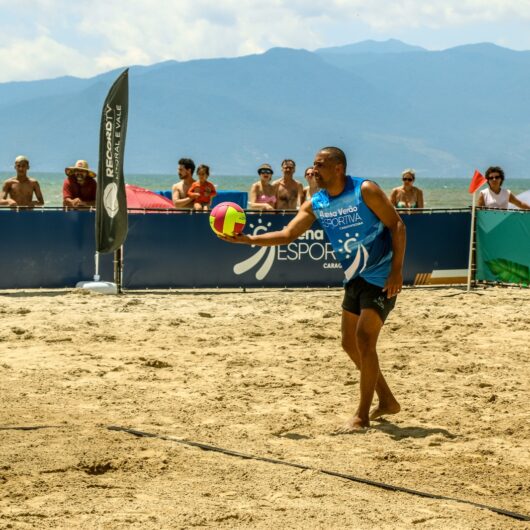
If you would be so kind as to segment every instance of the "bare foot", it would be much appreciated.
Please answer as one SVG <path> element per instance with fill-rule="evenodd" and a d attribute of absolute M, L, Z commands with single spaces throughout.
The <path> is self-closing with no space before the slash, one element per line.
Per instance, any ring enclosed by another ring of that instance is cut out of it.
<path fill-rule="evenodd" d="M 359 416 L 355 415 L 350 418 L 340 427 L 334 431 L 334 434 L 344 434 L 359 433 L 366 432 L 366 430 L 370 425 L 369 420 L 362 420 Z"/>
<path fill-rule="evenodd" d="M 370 414 L 370 420 L 374 420 L 386 415 L 390 415 L 399 413 L 401 409 L 400 404 L 396 401 L 385 404 L 379 404 Z"/>

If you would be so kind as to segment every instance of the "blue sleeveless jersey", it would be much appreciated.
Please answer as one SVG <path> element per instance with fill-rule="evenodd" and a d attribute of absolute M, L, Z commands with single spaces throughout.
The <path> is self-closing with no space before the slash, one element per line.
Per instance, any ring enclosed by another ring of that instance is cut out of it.
<path fill-rule="evenodd" d="M 361 192 L 361 186 L 365 179 L 347 176 L 343 192 L 336 196 L 330 196 L 326 190 L 321 190 L 312 196 L 312 208 L 315 215 L 325 232 L 332 246 L 336 259 L 340 262 L 344 271 L 346 283 L 357 276 L 362 277 L 365 281 L 383 288 L 391 268 L 392 248 L 390 232 L 368 206 L 364 203 Z"/>

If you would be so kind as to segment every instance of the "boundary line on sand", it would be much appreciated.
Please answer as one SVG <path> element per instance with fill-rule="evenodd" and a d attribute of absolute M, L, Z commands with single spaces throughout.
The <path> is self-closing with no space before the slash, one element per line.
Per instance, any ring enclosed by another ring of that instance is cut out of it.
<path fill-rule="evenodd" d="M 61 428 L 61 426 L 51 425 L 44 425 L 40 426 L 0 426 L 0 430 L 14 430 L 27 431 L 44 429 L 55 428 Z"/>
<path fill-rule="evenodd" d="M 247 454 L 207 444 L 177 438 L 165 435 L 157 434 L 119 426 L 107 426 L 108 430 L 127 433 L 138 437 L 155 438 L 201 449 L 206 451 L 210 451 L 244 459 L 288 466 L 304 470 L 316 471 L 321 473 L 372 486 L 391 491 L 401 492 L 426 498 L 450 501 L 466 504 L 491 511 L 504 516 L 523 521 L 530 521 L 530 516 L 491 506 L 464 499 L 420 491 L 404 487 L 389 484 L 338 472 L 315 468 L 310 466 L 277 459 Z"/>

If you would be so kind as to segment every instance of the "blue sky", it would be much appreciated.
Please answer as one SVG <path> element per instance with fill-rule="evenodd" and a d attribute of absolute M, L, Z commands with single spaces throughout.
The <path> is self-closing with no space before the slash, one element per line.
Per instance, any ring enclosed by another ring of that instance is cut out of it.
<path fill-rule="evenodd" d="M 111 69 L 134 64 L 151 64 L 170 59 L 183 61 L 197 58 L 230 57 L 263 52 L 274 46 L 310 49 L 347 44 L 367 39 L 382 40 L 393 38 L 434 50 L 475 42 L 491 42 L 517 50 L 530 50 L 530 0 L 217 0 L 16 0 L 0 0 L 0 82 L 39 79 L 68 75 L 89 77 Z"/>

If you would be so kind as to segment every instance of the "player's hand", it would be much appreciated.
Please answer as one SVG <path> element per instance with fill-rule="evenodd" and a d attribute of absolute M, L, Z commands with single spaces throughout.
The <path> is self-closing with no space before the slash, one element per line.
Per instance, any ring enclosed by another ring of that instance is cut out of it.
<path fill-rule="evenodd" d="M 401 271 L 395 272 L 391 271 L 384 286 L 383 291 L 387 293 L 387 298 L 391 298 L 395 296 L 401 292 L 403 283 L 403 279 Z"/>
<path fill-rule="evenodd" d="M 233 236 L 229 236 L 222 234 L 217 234 L 218 238 L 222 239 L 224 241 L 232 243 L 241 244 L 246 244 L 248 245 L 252 244 L 251 237 L 245 234 L 237 234 Z"/>

